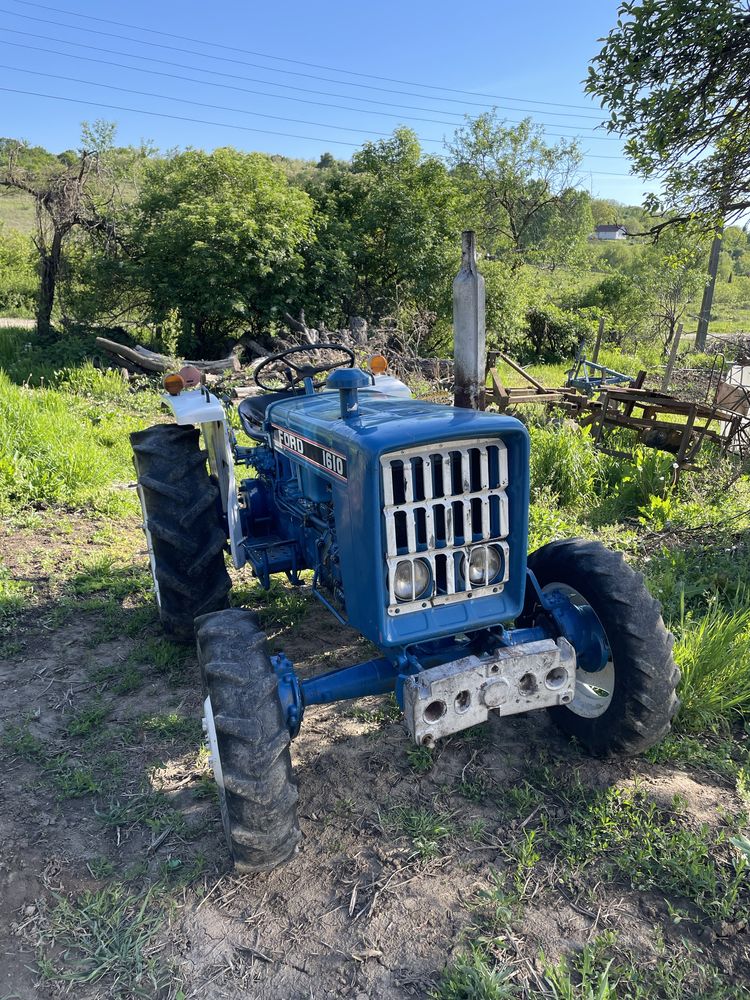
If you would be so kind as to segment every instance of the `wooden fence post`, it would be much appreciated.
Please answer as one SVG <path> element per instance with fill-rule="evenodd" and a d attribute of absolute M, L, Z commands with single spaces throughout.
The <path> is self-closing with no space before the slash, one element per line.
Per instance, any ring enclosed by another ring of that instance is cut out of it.
<path fill-rule="evenodd" d="M 668 388 L 677 355 L 677 352 L 683 330 L 683 324 L 679 324 L 674 336 L 669 357 L 662 382 L 661 391 L 665 393 L 668 392 Z"/>
<path fill-rule="evenodd" d="M 453 282 L 453 312 L 455 377 L 454 404 L 459 407 L 483 410 L 485 406 L 486 352 L 485 310 L 485 281 L 477 269 L 476 256 L 476 239 L 474 231 L 464 231 L 462 235 L 462 257 L 461 268 Z"/>
<path fill-rule="evenodd" d="M 593 353 L 591 360 L 594 364 L 598 361 L 599 353 L 603 336 L 605 322 L 603 316 L 599 319 L 598 330 Z"/>

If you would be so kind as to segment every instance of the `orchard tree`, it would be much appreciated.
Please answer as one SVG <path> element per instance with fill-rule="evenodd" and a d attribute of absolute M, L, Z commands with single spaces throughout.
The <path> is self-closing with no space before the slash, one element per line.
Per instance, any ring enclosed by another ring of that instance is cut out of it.
<path fill-rule="evenodd" d="M 468 201 L 469 214 L 484 250 L 494 256 L 509 254 L 515 266 L 532 259 L 539 261 L 555 227 L 554 239 L 557 246 L 564 240 L 580 240 L 582 235 L 581 214 L 582 203 L 574 191 L 582 156 L 576 140 L 562 140 L 552 147 L 544 141 L 542 129 L 527 119 L 514 126 L 508 126 L 494 111 L 479 116 L 457 131 L 448 146 L 457 180 Z"/>
<path fill-rule="evenodd" d="M 181 327 L 180 350 L 207 356 L 225 350 L 227 336 L 249 327 L 256 333 L 270 324 L 294 299 L 302 265 L 301 248 L 311 236 L 312 202 L 304 192 L 290 186 L 281 167 L 265 155 L 222 148 L 210 153 L 191 150 L 148 164 L 129 237 L 132 249 L 131 272 L 147 299 L 152 320 L 162 322 L 176 315 Z"/>
<path fill-rule="evenodd" d="M 668 214 L 654 231 L 690 218 L 713 231 L 750 208 L 750 101 L 747 94 L 750 77 L 750 6 L 746 0 L 641 0 L 620 4 L 617 21 L 589 69 L 586 88 L 609 112 L 608 131 L 626 139 L 626 150 L 637 173 L 661 183 L 661 194 L 649 196 L 647 208 Z"/>

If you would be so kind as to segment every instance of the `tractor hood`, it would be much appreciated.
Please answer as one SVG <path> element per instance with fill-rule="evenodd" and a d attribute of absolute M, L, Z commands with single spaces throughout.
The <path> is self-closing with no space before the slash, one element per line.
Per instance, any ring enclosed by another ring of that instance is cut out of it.
<path fill-rule="evenodd" d="M 329 391 L 275 401 L 266 409 L 266 424 L 276 453 L 297 467 L 303 495 L 316 500 L 332 499 L 349 623 L 380 646 L 401 646 L 485 627 L 514 619 L 521 612 L 525 587 L 529 490 L 529 437 L 523 424 L 513 417 L 388 396 L 360 390 L 357 415 L 343 420 L 339 393 Z M 487 538 L 506 552 L 507 574 L 501 586 L 456 594 L 454 581 L 462 555 Z M 422 559 L 445 577 L 445 552 L 454 552 L 445 587 L 427 600 L 398 604 L 394 596 L 394 570 L 401 558 Z M 439 474 L 439 487 L 432 479 Z"/>

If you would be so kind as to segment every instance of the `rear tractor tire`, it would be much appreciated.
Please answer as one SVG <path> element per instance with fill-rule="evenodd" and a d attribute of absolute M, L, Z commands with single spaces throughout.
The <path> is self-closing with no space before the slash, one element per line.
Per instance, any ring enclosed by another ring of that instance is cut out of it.
<path fill-rule="evenodd" d="M 292 771 L 289 734 L 278 693 L 277 676 L 266 650 L 266 639 L 253 612 L 243 609 L 231 609 L 202 616 L 196 623 L 197 648 L 204 690 L 204 724 L 211 753 L 211 761 L 218 788 L 221 812 L 226 837 L 237 871 L 254 872 L 269 870 L 288 860 L 296 852 L 301 836 L 297 816 L 297 785 Z"/>
<path fill-rule="evenodd" d="M 586 750 L 597 756 L 633 755 L 645 752 L 666 735 L 679 706 L 676 690 L 680 675 L 672 654 L 673 638 L 665 627 L 658 602 L 649 594 L 642 576 L 631 568 L 621 555 L 596 542 L 579 539 L 568 539 L 547 544 L 529 556 L 528 564 L 543 592 L 562 591 L 576 605 L 588 605 L 594 612 L 605 633 L 609 650 L 609 661 L 600 671 L 592 672 L 576 669 L 576 695 L 569 704 L 548 709 L 553 720 L 564 733 L 575 738 Z"/>
<path fill-rule="evenodd" d="M 200 615 L 228 607 L 231 584 L 224 558 L 227 539 L 216 480 L 208 474 L 205 451 L 200 448 L 198 430 L 192 426 L 162 424 L 147 428 L 130 436 L 159 616 L 165 633 L 177 641 L 191 642 L 194 636 L 194 619 Z"/>

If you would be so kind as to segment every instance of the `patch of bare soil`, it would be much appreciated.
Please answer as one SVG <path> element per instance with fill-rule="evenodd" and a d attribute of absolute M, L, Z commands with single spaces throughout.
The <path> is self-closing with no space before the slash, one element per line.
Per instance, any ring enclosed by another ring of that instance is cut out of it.
<path fill-rule="evenodd" d="M 61 597 L 54 568 L 96 546 L 100 523 L 78 519 L 72 527 L 17 532 L 4 540 L 5 558 L 16 574 L 35 581 L 35 616 L 23 618 L 22 646 L 0 663 L 0 732 L 4 736 L 0 790 L 0 998 L 57 998 L 65 984 L 40 977 L 38 943 L 56 896 L 76 900 L 85 889 L 94 892 L 113 882 L 135 886 L 160 881 L 174 900 L 159 934 L 158 959 L 171 966 L 173 986 L 163 993 L 212 1000 L 346 997 L 385 1000 L 427 996 L 445 967 L 478 933 L 471 903 L 497 872 L 511 888 L 519 876 L 518 848 L 532 831 L 565 827 L 573 807 L 557 789 L 576 787 L 583 793 L 634 786 L 668 808 L 678 794 L 691 821 L 713 825 L 742 808 L 729 781 L 639 760 L 614 763 L 588 760 L 560 738 L 542 714 L 500 721 L 444 742 L 429 759 L 411 746 L 389 698 L 310 708 L 292 754 L 300 789 L 301 849 L 288 864 L 267 874 L 239 877 L 230 870 L 218 809 L 199 750 L 200 685 L 191 649 L 172 660 L 157 628 L 133 597 L 118 595 L 119 620 L 108 606 L 55 614 Z M 552 852 L 543 866 L 531 865 L 504 933 L 507 959 L 532 996 L 542 980 L 541 949 L 552 962 L 610 931 L 645 964 L 656 962 L 658 939 L 678 944 L 686 936 L 734 985 L 746 981 L 750 972 L 747 931 L 733 927 L 725 934 L 697 916 L 676 925 L 664 897 L 587 871 L 572 889 Z M 269 639 L 308 673 L 368 657 L 367 646 L 313 603 L 291 630 L 269 626 Z M 73 995 L 84 999 L 111 995 L 106 981 L 73 987 Z M 427 824 L 421 837 L 405 819 L 417 811 Z"/>

